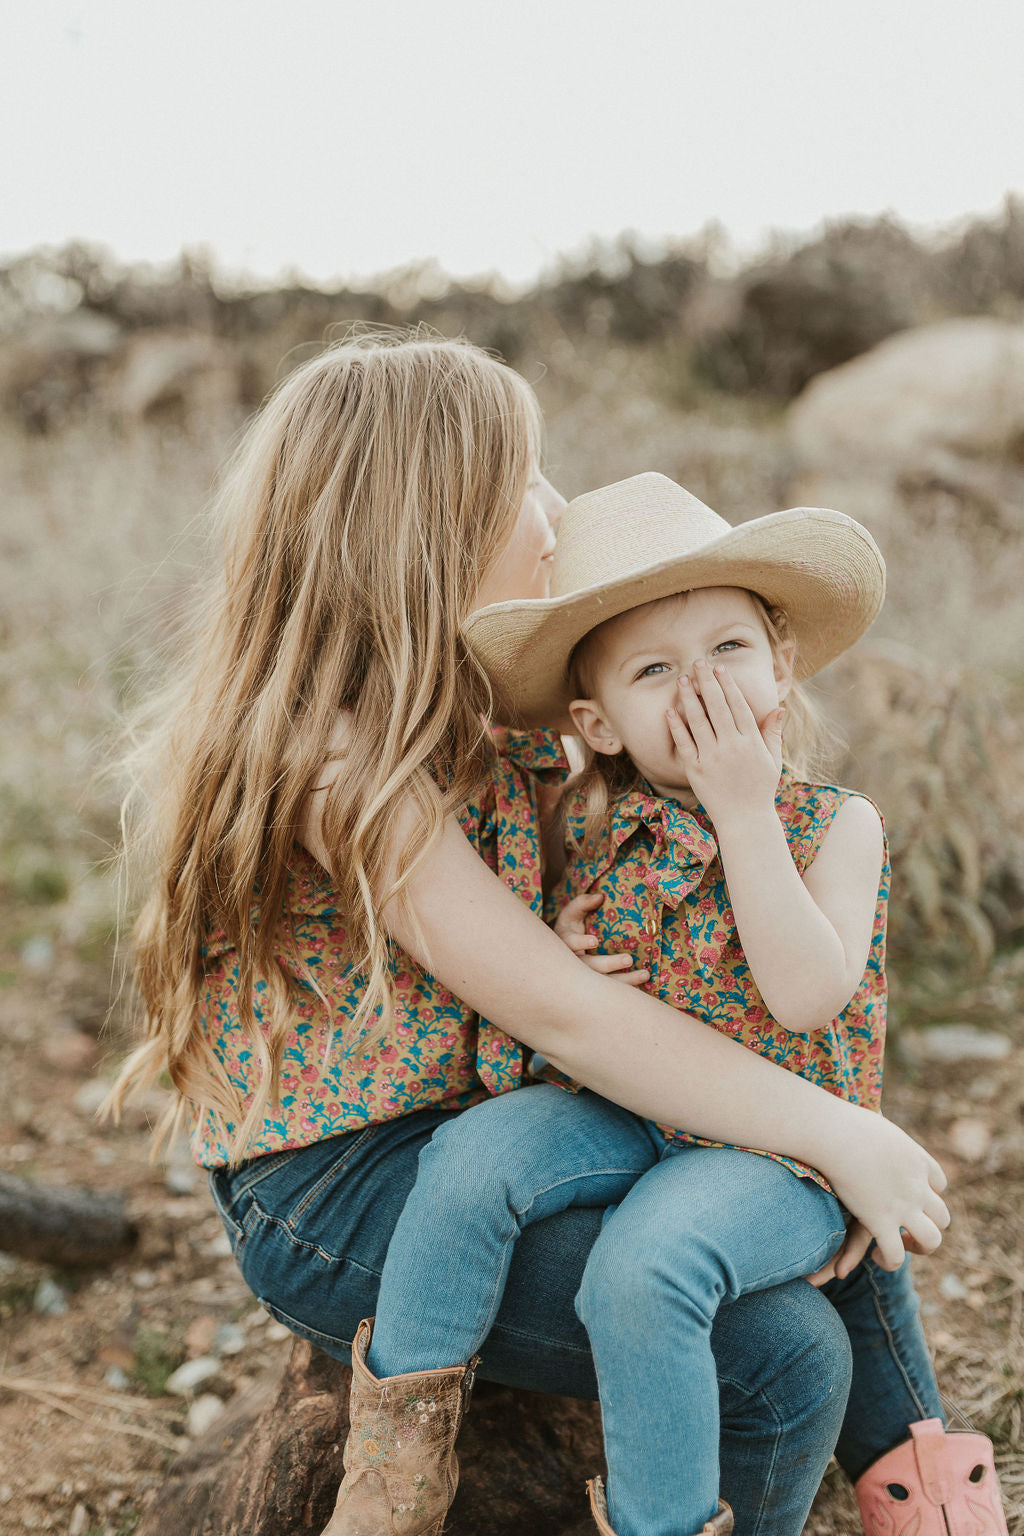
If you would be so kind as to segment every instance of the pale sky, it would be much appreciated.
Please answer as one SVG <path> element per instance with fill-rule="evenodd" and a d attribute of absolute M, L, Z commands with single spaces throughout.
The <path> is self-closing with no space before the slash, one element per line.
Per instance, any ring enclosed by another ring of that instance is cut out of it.
<path fill-rule="evenodd" d="M 710 221 L 719 221 L 744 251 L 774 230 L 806 232 L 828 217 L 892 211 L 918 228 L 997 210 L 1007 191 L 1024 191 L 1024 6 L 999 0 L 508 0 L 290 0 L 0 0 L 0 256 L 77 237 L 104 244 L 123 260 L 167 260 L 186 247 L 209 247 L 226 270 L 274 278 L 290 268 L 319 281 L 358 278 L 433 257 L 457 277 L 496 272 L 517 283 L 529 280 L 561 254 L 628 229 L 653 240 L 691 236 Z"/>

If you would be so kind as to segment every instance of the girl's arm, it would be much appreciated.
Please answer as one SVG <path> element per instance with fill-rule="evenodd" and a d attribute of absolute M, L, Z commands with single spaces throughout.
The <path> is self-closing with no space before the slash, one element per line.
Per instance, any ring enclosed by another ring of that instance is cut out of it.
<path fill-rule="evenodd" d="M 847 1005 L 861 982 L 868 959 L 883 857 L 883 836 L 880 818 L 871 803 L 858 796 L 839 808 L 811 868 L 801 877 L 793 861 L 774 802 L 781 765 L 781 719 L 773 715 L 760 728 L 734 679 L 725 671 L 697 664 L 700 698 L 692 685 L 681 686 L 679 712 L 669 712 L 669 727 L 688 772 L 689 782 L 713 820 L 738 935 L 752 975 L 773 1018 L 784 1028 L 797 1033 L 811 1033 L 830 1023 Z"/>
<path fill-rule="evenodd" d="M 827 1025 L 847 1006 L 861 982 L 868 961 L 883 854 L 882 825 L 876 809 L 859 796 L 845 802 L 837 812 L 812 866 L 802 878 L 796 869 L 775 807 L 750 810 L 715 827 L 738 933 L 751 973 L 774 1019 L 791 1032 L 810 1033 Z"/>
<path fill-rule="evenodd" d="M 880 1262 L 893 1269 L 903 1260 L 902 1227 L 928 1252 L 938 1246 L 949 1216 L 939 1194 L 946 1180 L 935 1160 L 889 1121 L 838 1099 L 653 997 L 622 986 L 588 969 L 484 864 L 451 817 L 440 839 L 418 865 L 401 900 L 386 907 L 383 918 L 395 939 L 457 995 L 503 1029 L 541 1052 L 555 1067 L 629 1110 L 710 1138 L 790 1155 L 823 1171 L 838 1195 L 877 1240 Z M 303 840 L 326 867 L 331 861 L 320 838 L 315 795 Z M 396 856 L 413 823 L 396 830 Z"/>

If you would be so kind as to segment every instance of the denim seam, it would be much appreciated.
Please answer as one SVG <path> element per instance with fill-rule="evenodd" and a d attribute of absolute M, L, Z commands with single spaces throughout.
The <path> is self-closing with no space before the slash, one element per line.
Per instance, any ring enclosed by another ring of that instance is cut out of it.
<path fill-rule="evenodd" d="M 882 1296 L 868 1263 L 864 1267 L 865 1277 L 871 1290 L 876 1314 L 885 1336 L 891 1357 L 905 1383 L 919 1417 L 925 1417 L 927 1413 L 917 1387 L 900 1352 L 897 1347 L 895 1337 L 886 1314 Z"/>
<path fill-rule="evenodd" d="M 259 1296 L 260 1304 L 276 1318 L 300 1336 L 314 1339 L 321 1339 L 335 1345 L 339 1345 L 351 1349 L 352 1341 L 325 1332 L 295 1319 L 267 1299 Z"/>
<path fill-rule="evenodd" d="M 755 1395 L 769 1412 L 776 1430 L 772 1440 L 771 1460 L 763 1480 L 763 1485 L 758 1502 L 756 1520 L 750 1536 L 757 1536 L 762 1529 L 762 1523 L 767 1505 L 767 1495 L 774 1479 L 782 1436 L 784 1432 L 783 1421 L 768 1393 L 762 1388 L 758 1388 Z M 747 1385 L 722 1375 L 719 1379 L 719 1385 L 727 1385 L 749 1399 L 751 1394 Z M 722 1489 L 719 1496 L 728 1498 L 728 1490 Z"/>
<path fill-rule="evenodd" d="M 215 1177 L 218 1170 L 211 1170 L 208 1182 L 212 1200 L 224 1226 L 234 1235 L 236 1243 L 241 1238 L 242 1226 L 236 1219 L 232 1213 L 232 1203 L 224 1203 L 217 1191 Z"/>
<path fill-rule="evenodd" d="M 372 1138 L 379 1128 L 377 1123 L 366 1127 L 320 1177 L 288 1215 L 286 1221 L 290 1227 L 302 1218 L 311 1204 L 347 1167 L 352 1158 L 363 1146 L 366 1141 Z"/>
<path fill-rule="evenodd" d="M 605 1167 L 598 1169 L 589 1169 L 585 1174 L 575 1173 L 553 1181 L 551 1185 L 546 1186 L 533 1192 L 529 1201 L 523 1209 L 513 1208 L 513 1212 L 518 1219 L 528 1215 L 538 1200 L 543 1196 L 567 1184 L 581 1183 L 585 1180 L 604 1178 L 610 1175 L 635 1174 L 638 1179 L 649 1170 L 649 1165 L 645 1164 L 637 1169 L 631 1165 Z"/>
<path fill-rule="evenodd" d="M 820 1244 L 806 1255 L 792 1261 L 789 1265 L 769 1276 L 760 1276 L 756 1284 L 748 1288 L 742 1288 L 735 1292 L 726 1292 L 731 1298 L 765 1290 L 794 1278 L 805 1278 L 807 1271 L 804 1266 L 809 1267 L 812 1272 L 834 1256 L 846 1234 L 844 1229 L 829 1235 L 824 1244 Z M 823 1246 L 826 1251 L 822 1254 Z"/>
<path fill-rule="evenodd" d="M 254 1166 L 237 1176 L 237 1182 L 232 1191 L 232 1204 L 242 1195 L 249 1192 L 279 1169 L 284 1166 L 306 1148 L 303 1147 L 285 1149 L 276 1153 L 270 1153 L 254 1160 Z M 223 1169 L 217 1171 L 229 1174 L 231 1170 Z"/>
<path fill-rule="evenodd" d="M 354 1264 L 365 1273 L 380 1278 L 380 1272 L 360 1263 L 349 1255 L 331 1253 L 318 1244 L 303 1239 L 296 1234 L 287 1221 L 280 1218 L 265 1210 L 254 1197 L 250 1211 L 247 1215 L 245 1235 L 249 1235 L 257 1220 L 279 1228 L 294 1247 L 316 1254 L 323 1259 L 332 1263 Z"/>

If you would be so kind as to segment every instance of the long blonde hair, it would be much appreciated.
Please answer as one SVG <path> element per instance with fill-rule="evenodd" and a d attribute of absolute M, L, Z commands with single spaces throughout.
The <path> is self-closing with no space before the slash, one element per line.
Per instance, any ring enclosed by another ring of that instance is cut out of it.
<path fill-rule="evenodd" d="M 129 863 L 146 865 L 148 893 L 133 931 L 133 965 L 145 1012 L 144 1041 L 125 1061 L 107 1103 L 116 1115 L 125 1096 L 167 1071 L 179 1097 L 157 1129 L 157 1146 L 176 1133 L 188 1102 L 236 1125 L 231 1156 L 238 1158 L 276 1096 L 282 1052 L 291 1021 L 289 983 L 275 959 L 293 841 L 343 708 L 349 712 L 343 765 L 326 794 L 321 827 L 353 965 L 367 983 L 351 1030 L 386 1028 L 391 994 L 387 941 L 379 915 L 438 837 L 445 813 L 466 798 L 486 766 L 490 686 L 460 636 L 481 576 L 508 540 L 539 451 L 539 414 L 531 389 L 515 372 L 469 344 L 414 335 L 363 335 L 334 346 L 287 377 L 250 425 L 217 500 L 221 553 L 196 609 L 188 655 L 177 682 L 161 697 L 126 822 Z M 238 1016 L 252 1041 L 257 1087 L 248 1111 L 199 1025 L 203 937 L 219 930 L 238 953 Z M 396 875 L 388 876 L 389 834 L 409 797 L 423 810 Z M 255 1018 L 252 989 L 263 981 L 263 1028 Z"/>
<path fill-rule="evenodd" d="M 566 784 L 561 805 L 565 808 L 569 794 L 581 808 L 584 820 L 579 846 L 584 852 L 595 849 L 606 827 L 615 799 L 638 786 L 641 775 L 624 751 L 614 755 L 597 753 L 587 743 L 580 741 L 578 767 Z M 823 772 L 839 741 L 806 686 L 793 682 L 785 700 L 783 752 L 785 762 L 799 777 L 807 777 Z M 569 682 L 573 697 L 590 697 L 593 693 L 591 637 L 597 632 L 592 630 L 577 643 L 569 662 Z M 754 592 L 748 592 L 756 606 L 774 655 L 784 643 L 793 641 L 792 627 L 785 611 Z"/>

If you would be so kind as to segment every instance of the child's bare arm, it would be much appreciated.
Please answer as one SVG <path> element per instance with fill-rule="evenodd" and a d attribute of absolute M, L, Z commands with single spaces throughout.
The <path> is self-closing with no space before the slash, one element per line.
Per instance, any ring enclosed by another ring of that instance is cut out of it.
<path fill-rule="evenodd" d="M 772 717 L 760 728 L 734 679 L 698 663 L 696 675 L 700 693 L 687 679 L 681 687 L 678 713 L 668 722 L 693 788 L 713 819 L 740 941 L 755 982 L 774 1018 L 786 1029 L 803 1034 L 824 1027 L 848 1004 L 863 976 L 869 952 L 883 852 L 882 828 L 877 813 L 867 800 L 852 798 L 838 810 L 814 865 L 803 880 L 794 863 L 774 804 L 781 764 L 780 720 Z"/>
<path fill-rule="evenodd" d="M 801 878 L 793 862 L 779 819 L 775 813 L 716 829 L 738 932 L 752 975 L 773 1017 L 786 1029 L 810 1033 L 826 1025 L 846 1007 L 860 983 L 868 960 L 883 851 L 881 822 L 872 804 L 856 797 L 840 806 L 812 868 Z"/>

